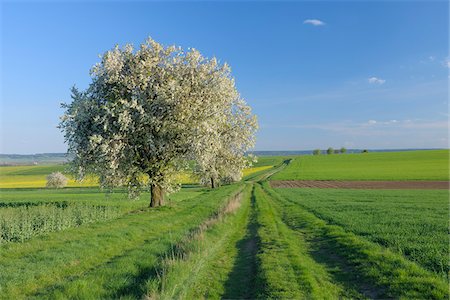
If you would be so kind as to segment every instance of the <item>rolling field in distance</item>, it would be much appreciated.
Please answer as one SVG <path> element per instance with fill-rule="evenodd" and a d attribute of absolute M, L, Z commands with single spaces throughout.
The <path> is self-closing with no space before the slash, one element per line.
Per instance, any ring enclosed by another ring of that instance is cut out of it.
<path fill-rule="evenodd" d="M 53 172 L 59 172 L 66 173 L 67 165 L 57 164 L 52 164 L 48 165 L 41 165 L 19 166 L 4 166 L 0 167 L 0 188 L 41 188 L 46 186 L 46 177 Z M 88 178 L 82 182 L 78 182 L 69 176 L 68 175 L 69 180 L 68 183 L 68 187 L 83 187 L 96 186 L 98 182 L 93 178 Z"/>
<path fill-rule="evenodd" d="M 363 173 L 385 180 L 392 177 L 396 180 L 416 179 L 420 168 L 423 180 L 434 180 L 435 169 L 441 176 L 447 167 L 443 151 L 420 151 L 412 154 L 408 152 L 364 154 L 333 155 L 329 156 L 261 157 L 251 169 L 245 170 L 242 182 L 214 189 L 186 184 L 179 192 L 169 195 L 166 206 L 148 209 L 149 193 L 144 193 L 136 200 L 129 200 L 124 188 L 107 195 L 97 187 L 70 187 L 59 189 L 20 187 L 0 188 L 0 299 L 33 298 L 126 299 L 193 299 L 280 298 L 311 299 L 366 298 L 448 299 L 448 190 L 372 190 L 301 188 L 270 188 L 269 179 L 291 176 L 311 176 L 312 172 L 327 174 L 327 179 L 344 180 L 338 171 L 358 159 L 351 180 L 367 180 Z M 14 183 L 14 176 L 28 177 L 28 182 L 44 178 L 49 172 L 60 170 L 61 165 L 16 167 L 0 177 L 0 187 L 5 177 L 7 182 Z M 414 160 L 417 169 L 407 168 L 395 173 L 391 167 L 379 167 L 405 164 Z M 26 181 L 24 177 L 19 177 L 18 186 Z M 304 170 L 302 161 L 308 161 Z"/>
<path fill-rule="evenodd" d="M 46 176 L 53 172 L 61 172 L 69 178 L 68 187 L 90 187 L 99 186 L 95 177 L 88 177 L 82 182 L 75 181 L 70 175 L 67 175 L 67 165 L 59 164 L 49 164 L 47 165 L 13 166 L 0 166 L 0 188 L 42 188 L 46 186 Z M 261 157 L 257 163 L 255 163 L 253 167 L 243 170 L 243 176 L 245 177 L 268 169 L 282 162 L 281 157 Z M 190 184 L 197 183 L 198 179 L 190 173 L 184 172 L 179 174 L 179 181 L 184 184 Z"/>
<path fill-rule="evenodd" d="M 449 180 L 449 150 L 428 150 L 426 151 L 386 152 L 347 154 L 319 155 L 297 156 L 291 162 L 283 171 L 275 175 L 272 179 L 277 180 L 445 180 Z"/>

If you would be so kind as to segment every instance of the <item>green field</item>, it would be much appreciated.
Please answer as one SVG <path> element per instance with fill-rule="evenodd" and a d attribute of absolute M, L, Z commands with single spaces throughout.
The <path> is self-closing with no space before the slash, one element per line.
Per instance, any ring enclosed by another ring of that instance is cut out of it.
<path fill-rule="evenodd" d="M 299 156 L 293 159 L 287 168 L 273 177 L 274 180 L 449 180 L 449 150 L 428 150 L 426 151 L 384 152 L 350 154 L 339 154 L 311 156 L 312 155 Z"/>
<path fill-rule="evenodd" d="M 294 179 L 326 174 L 327 179 L 346 179 L 338 169 L 351 164 L 352 179 L 421 179 L 445 178 L 442 171 L 447 169 L 445 151 L 414 152 L 335 155 L 329 156 L 261 157 L 251 170 L 246 170 L 242 182 L 213 189 L 188 184 L 178 192 L 170 195 L 165 207 L 148 208 L 149 196 L 146 192 L 136 200 L 130 200 L 121 188 L 107 195 L 96 187 L 70 187 L 59 190 L 29 187 L 0 188 L 0 299 L 44 298 L 59 299 L 203 299 L 340 299 L 394 298 L 411 299 L 448 299 L 448 190 L 362 190 L 271 188 L 266 178 L 286 179 L 296 174 Z M 4 180 L 14 186 L 16 176 L 22 176 L 18 182 L 34 182 L 61 166 L 14 167 L 0 176 L 0 187 Z M 409 165 L 413 160 L 415 166 L 394 172 L 394 168 L 378 166 Z"/>
<path fill-rule="evenodd" d="M 281 195 L 304 208 L 329 223 L 338 225 L 347 231 L 351 232 L 384 246 L 395 252 L 399 253 L 429 270 L 444 276 L 450 271 L 448 265 L 448 241 L 447 232 L 448 222 L 447 218 L 449 206 L 448 202 L 449 192 L 444 190 L 367 190 L 323 189 L 282 189 L 275 189 Z"/>

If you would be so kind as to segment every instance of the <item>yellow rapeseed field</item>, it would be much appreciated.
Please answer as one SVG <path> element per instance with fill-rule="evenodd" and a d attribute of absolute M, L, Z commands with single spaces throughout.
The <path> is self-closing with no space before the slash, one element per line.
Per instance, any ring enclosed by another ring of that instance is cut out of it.
<path fill-rule="evenodd" d="M 71 176 L 67 175 L 66 165 L 33 165 L 31 166 L 10 166 L 0 167 L 0 188 L 42 188 L 46 186 L 46 176 L 53 172 L 61 172 L 69 178 L 68 187 L 83 187 L 98 186 L 97 179 L 93 177 L 87 179 L 82 182 L 77 182 Z M 184 184 L 193 184 L 198 183 L 198 179 L 192 174 L 188 172 L 184 172 L 179 175 L 180 182 Z M 242 172 L 244 177 L 260 171 L 272 168 L 272 166 L 263 166 L 259 167 L 255 167 L 246 169 Z"/>

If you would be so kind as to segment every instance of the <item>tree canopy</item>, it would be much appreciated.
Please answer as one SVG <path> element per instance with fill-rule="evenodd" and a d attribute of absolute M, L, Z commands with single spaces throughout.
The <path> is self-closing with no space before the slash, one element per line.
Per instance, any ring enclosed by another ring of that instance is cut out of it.
<path fill-rule="evenodd" d="M 194 160 L 204 176 L 218 178 L 231 174 L 239 174 L 247 161 L 243 155 L 254 145 L 257 122 L 250 108 L 238 93 L 228 65 L 219 63 L 215 58 L 207 59 L 194 49 L 184 50 L 176 46 L 165 47 L 150 38 L 136 50 L 130 44 L 122 48 L 117 46 L 103 55 L 100 62 L 91 69 L 92 82 L 85 91 L 72 88 L 72 103 L 62 105 L 66 113 L 62 116 L 60 126 L 64 133 L 69 152 L 75 154 L 72 166 L 80 179 L 88 173 L 98 174 L 101 187 L 128 186 L 130 196 L 137 196 L 142 189 L 151 187 L 151 206 L 163 205 L 164 193 L 174 191 L 178 185 L 174 176 L 187 165 L 188 160 Z"/>

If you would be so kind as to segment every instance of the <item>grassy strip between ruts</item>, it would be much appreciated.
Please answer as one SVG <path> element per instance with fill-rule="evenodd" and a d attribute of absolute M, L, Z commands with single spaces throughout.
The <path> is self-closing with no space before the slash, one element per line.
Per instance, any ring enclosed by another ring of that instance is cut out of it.
<path fill-rule="evenodd" d="M 253 196 L 256 198 L 256 211 L 258 226 L 258 234 L 260 238 L 260 249 L 258 256 L 260 263 L 259 275 L 264 283 L 264 287 L 259 292 L 258 298 L 293 299 L 309 299 L 313 298 L 328 299 L 343 297 L 361 298 L 359 294 L 351 290 L 345 290 L 331 281 L 331 277 L 323 266 L 317 263 L 309 256 L 307 244 L 302 236 L 297 234 L 284 223 L 270 196 L 264 191 L 259 184 L 256 183 Z"/>
<path fill-rule="evenodd" d="M 158 259 L 191 230 L 198 226 L 220 208 L 229 196 L 242 186 L 237 184 L 210 191 L 190 200 L 177 203 L 170 207 L 162 207 L 158 209 L 147 209 L 112 220 L 41 236 L 21 244 L 11 243 L 0 248 L 0 298 L 9 299 L 18 299 L 27 297 L 42 296 L 54 298 L 99 298 L 140 297 L 146 292 L 145 281 L 154 276 L 153 271 Z"/>
<path fill-rule="evenodd" d="M 448 283 L 441 277 L 424 269 L 415 263 L 409 261 L 402 256 L 344 230 L 339 226 L 328 224 L 289 199 L 282 197 L 270 188 L 269 184 L 265 181 L 264 188 L 280 207 L 284 222 L 293 230 L 303 233 L 313 247 L 310 252 L 317 260 L 330 267 L 339 268 L 345 272 L 335 272 L 335 279 L 346 284 L 351 284 L 360 292 L 371 298 L 438 299 L 449 299 Z M 358 274 L 359 276 L 347 278 L 353 274 Z"/>

